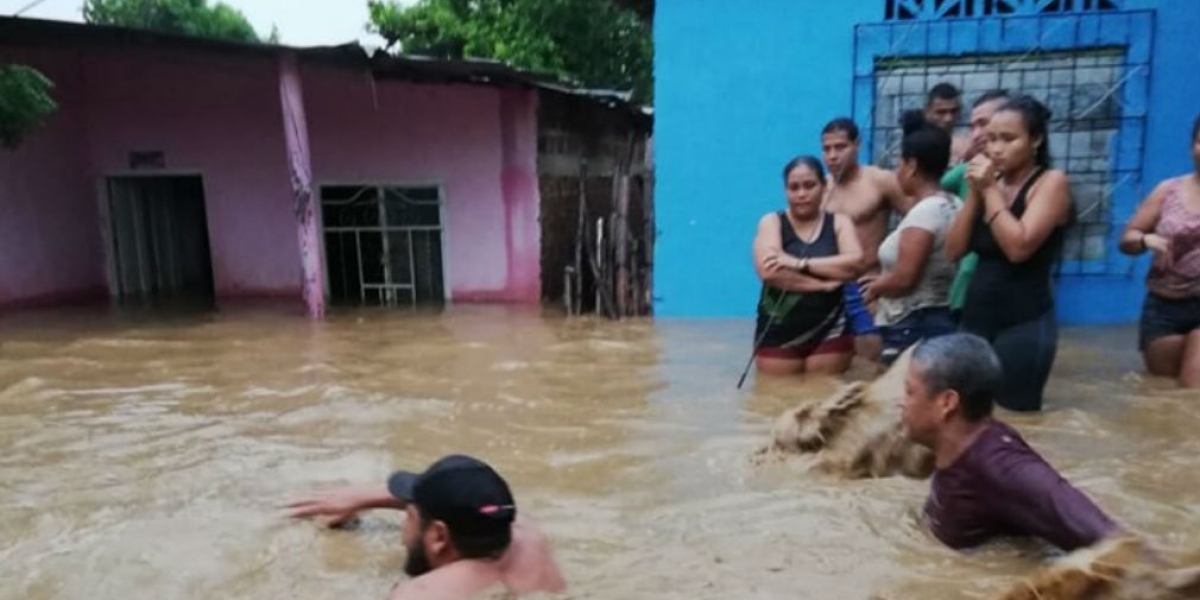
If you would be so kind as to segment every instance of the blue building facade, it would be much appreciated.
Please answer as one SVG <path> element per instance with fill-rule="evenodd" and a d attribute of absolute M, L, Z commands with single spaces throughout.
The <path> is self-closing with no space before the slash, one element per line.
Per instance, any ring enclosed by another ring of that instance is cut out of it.
<path fill-rule="evenodd" d="M 888 166 L 895 146 L 898 113 L 922 105 L 927 88 L 943 80 L 963 88 L 967 104 L 983 90 L 998 87 L 1034 94 L 1054 111 L 1050 144 L 1057 166 L 1071 174 L 1080 219 L 1067 242 L 1057 284 L 1059 320 L 1067 325 L 1135 322 L 1140 311 L 1148 258 L 1130 259 L 1116 250 L 1122 227 L 1143 197 L 1162 179 L 1191 171 L 1190 128 L 1200 109 L 1200 0 L 659 0 L 655 17 L 656 132 L 656 200 L 655 311 L 658 316 L 733 317 L 752 316 L 759 289 L 749 250 L 760 215 L 784 207 L 781 168 L 795 154 L 819 154 L 819 131 L 832 117 L 852 116 L 863 132 L 861 162 Z"/>

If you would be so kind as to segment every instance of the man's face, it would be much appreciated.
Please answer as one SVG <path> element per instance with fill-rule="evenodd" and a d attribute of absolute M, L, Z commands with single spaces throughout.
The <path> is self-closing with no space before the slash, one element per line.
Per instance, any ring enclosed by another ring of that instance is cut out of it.
<path fill-rule="evenodd" d="M 960 119 L 962 111 L 962 107 L 961 100 L 957 98 L 953 99 L 933 98 L 925 108 L 925 118 L 930 123 L 949 132 L 951 132 Z"/>
<path fill-rule="evenodd" d="M 411 577 L 417 577 L 433 570 L 433 566 L 426 547 L 426 540 L 430 527 L 423 527 L 419 512 L 411 502 L 406 508 L 406 517 L 402 534 L 402 539 L 406 550 L 405 573 Z"/>
<path fill-rule="evenodd" d="M 932 446 L 942 425 L 945 421 L 948 413 L 946 406 L 949 400 L 946 396 L 954 393 L 948 391 L 933 395 L 925 384 L 922 367 L 915 361 L 910 364 L 905 380 L 905 386 L 902 404 L 902 423 L 906 428 L 909 436 L 914 442 L 928 447 Z"/>
<path fill-rule="evenodd" d="M 840 179 L 847 169 L 856 165 L 858 146 L 857 141 L 851 141 L 847 133 L 842 131 L 835 131 L 822 135 L 822 150 L 823 160 L 831 176 L 836 180 Z"/>
<path fill-rule="evenodd" d="M 972 156 L 981 152 L 985 149 L 987 142 L 987 130 L 993 116 L 1005 101 L 1001 98 L 986 102 L 974 108 L 970 114 L 971 148 L 970 152 Z"/>

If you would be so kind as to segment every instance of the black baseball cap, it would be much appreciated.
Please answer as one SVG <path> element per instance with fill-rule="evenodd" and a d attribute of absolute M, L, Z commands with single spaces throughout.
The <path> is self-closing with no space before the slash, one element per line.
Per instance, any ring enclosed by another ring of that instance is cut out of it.
<path fill-rule="evenodd" d="M 427 517 L 444 522 L 454 535 L 473 537 L 497 535 L 509 530 L 516 516 L 515 501 L 506 482 L 492 467 L 473 457 L 462 455 L 450 455 L 438 460 L 422 473 L 397 471 L 388 478 L 388 490 L 396 498 L 416 504 Z"/>

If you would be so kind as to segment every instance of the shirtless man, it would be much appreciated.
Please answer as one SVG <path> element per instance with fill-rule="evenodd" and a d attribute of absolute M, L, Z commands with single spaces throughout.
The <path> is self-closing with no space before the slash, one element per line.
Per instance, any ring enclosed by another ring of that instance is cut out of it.
<path fill-rule="evenodd" d="M 859 132 L 857 127 L 849 118 L 838 118 L 828 123 L 822 132 L 822 155 L 830 176 L 823 208 L 829 211 L 846 215 L 853 221 L 861 244 L 863 257 L 862 272 L 868 275 L 876 274 L 879 268 L 878 249 L 887 233 L 890 211 L 894 210 L 900 214 L 906 213 L 912 203 L 902 192 L 894 173 L 872 166 L 858 164 Z M 862 296 L 860 287 L 856 282 L 845 285 L 847 319 L 855 336 L 856 351 L 859 356 L 874 361 L 881 355 L 882 339 Z"/>
<path fill-rule="evenodd" d="M 387 600 L 469 600 L 493 589 L 511 594 L 563 591 L 566 587 L 544 536 L 526 519 L 518 517 L 516 506 L 506 482 L 488 465 L 471 457 L 458 455 L 441 458 L 422 473 L 399 471 L 391 475 L 386 485 L 347 487 L 289 504 L 291 517 L 315 517 L 326 527 L 340 527 L 353 520 L 359 511 L 378 507 L 406 511 L 402 540 L 407 551 L 405 572 L 414 579 L 396 584 Z"/>
<path fill-rule="evenodd" d="M 962 132 L 955 133 L 955 129 L 962 115 L 963 107 L 961 93 L 953 84 L 943 82 L 936 85 L 928 91 L 924 112 L 926 121 L 946 131 L 952 137 L 951 158 L 951 165 L 970 159 L 968 155 L 971 148 L 971 139 L 969 134 Z"/>

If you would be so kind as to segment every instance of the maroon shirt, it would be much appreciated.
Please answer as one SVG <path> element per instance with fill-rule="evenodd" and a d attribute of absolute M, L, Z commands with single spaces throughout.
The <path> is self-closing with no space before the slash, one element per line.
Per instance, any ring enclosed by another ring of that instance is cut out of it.
<path fill-rule="evenodd" d="M 1009 426 L 991 419 L 985 429 L 952 465 L 935 472 L 925 510 L 934 536 L 950 547 L 960 549 L 978 545 L 997 535 L 1038 536 L 1066 551 L 1093 544 L 1118 529 L 1117 525 L 1083 494 L 1062 477 Z"/>

